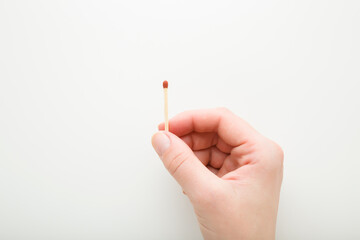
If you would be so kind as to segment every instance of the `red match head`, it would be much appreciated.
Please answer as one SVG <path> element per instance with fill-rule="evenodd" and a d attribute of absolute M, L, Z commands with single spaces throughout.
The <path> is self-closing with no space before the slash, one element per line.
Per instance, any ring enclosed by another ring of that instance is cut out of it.
<path fill-rule="evenodd" d="M 168 88 L 168 81 L 164 80 L 166 81 L 163 81 L 163 88 Z"/>

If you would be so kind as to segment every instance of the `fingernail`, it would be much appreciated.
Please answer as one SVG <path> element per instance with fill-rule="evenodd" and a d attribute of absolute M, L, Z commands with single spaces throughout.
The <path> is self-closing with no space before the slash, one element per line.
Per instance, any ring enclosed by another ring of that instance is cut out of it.
<path fill-rule="evenodd" d="M 169 148 L 170 144 L 170 140 L 167 135 L 162 132 L 157 132 L 152 138 L 152 144 L 155 150 L 160 157 L 164 154 L 165 151 Z"/>

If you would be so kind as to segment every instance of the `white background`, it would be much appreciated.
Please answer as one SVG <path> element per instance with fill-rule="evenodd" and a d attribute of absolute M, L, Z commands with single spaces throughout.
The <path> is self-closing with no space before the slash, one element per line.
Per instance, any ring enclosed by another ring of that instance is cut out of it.
<path fill-rule="evenodd" d="M 191 205 L 181 189 L 165 170 L 150 144 L 150 138 L 163 118 L 162 80 L 169 80 L 170 116 L 189 109 L 225 106 L 248 121 L 261 132 L 279 143 L 285 151 L 285 168 L 278 220 L 277 239 L 359 239 L 360 207 L 360 46 L 360 3 L 356 0 L 314 0 L 292 1 L 285 0 L 219 1 L 27 1 L 0 0 L 0 239 L 8 240 L 19 239 L 202 239 Z"/>

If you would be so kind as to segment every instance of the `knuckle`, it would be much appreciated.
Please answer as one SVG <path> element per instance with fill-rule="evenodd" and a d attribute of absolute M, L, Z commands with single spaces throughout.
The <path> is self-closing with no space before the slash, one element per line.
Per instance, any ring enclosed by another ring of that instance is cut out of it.
<path fill-rule="evenodd" d="M 262 161 L 264 164 L 265 169 L 269 170 L 271 172 L 275 171 L 276 172 L 277 172 L 282 169 L 283 169 L 284 153 L 283 149 L 275 142 L 269 139 L 265 138 L 262 142 L 258 147 L 259 152 L 261 152 L 261 153 L 259 157 L 264 160 L 266 161 Z"/>
<path fill-rule="evenodd" d="M 224 107 L 218 107 L 217 110 L 218 110 L 225 113 L 231 113 L 231 112 L 228 108 Z"/>
<path fill-rule="evenodd" d="M 274 146 L 275 152 L 277 156 L 277 157 L 282 164 L 284 160 L 284 152 L 280 145 L 278 145 L 278 144 L 274 142 Z"/>
<path fill-rule="evenodd" d="M 185 161 L 189 159 L 189 154 L 184 152 L 180 152 L 171 158 L 171 159 L 167 168 L 168 168 L 169 173 L 174 176 L 177 172 L 179 168 L 183 165 Z"/>
<path fill-rule="evenodd" d="M 284 157 L 284 152 L 280 145 L 272 141 L 271 144 L 271 151 L 273 154 L 273 158 L 274 166 L 278 167 L 276 168 L 281 168 L 283 167 Z"/>

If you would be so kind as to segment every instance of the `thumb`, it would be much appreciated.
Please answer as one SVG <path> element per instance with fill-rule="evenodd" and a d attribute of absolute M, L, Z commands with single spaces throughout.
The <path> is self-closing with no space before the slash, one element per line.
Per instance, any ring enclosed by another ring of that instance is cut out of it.
<path fill-rule="evenodd" d="M 209 171 L 194 154 L 192 150 L 188 146 L 188 145 L 175 135 L 169 132 L 160 131 L 154 134 L 152 138 L 152 144 L 155 150 L 163 162 L 164 165 L 169 172 L 176 180 L 178 182 L 189 197 L 203 193 L 209 186 L 213 186 L 217 178 L 214 174 Z"/>

